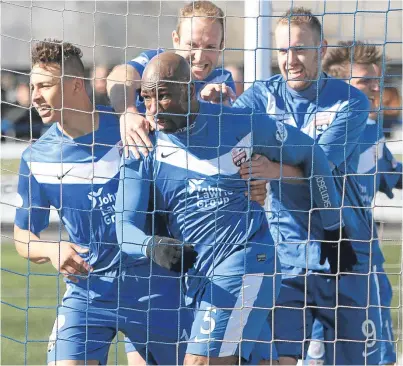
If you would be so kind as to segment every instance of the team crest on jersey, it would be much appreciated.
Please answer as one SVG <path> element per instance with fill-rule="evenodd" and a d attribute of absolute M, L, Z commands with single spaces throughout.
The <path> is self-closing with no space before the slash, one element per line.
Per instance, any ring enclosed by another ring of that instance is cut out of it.
<path fill-rule="evenodd" d="M 236 147 L 231 150 L 232 159 L 235 166 L 239 167 L 247 160 L 247 156 L 246 149 L 242 147 Z"/>
<path fill-rule="evenodd" d="M 277 130 L 275 136 L 276 138 L 279 142 L 283 143 L 287 140 L 288 136 L 288 133 L 284 123 L 276 121 Z"/>

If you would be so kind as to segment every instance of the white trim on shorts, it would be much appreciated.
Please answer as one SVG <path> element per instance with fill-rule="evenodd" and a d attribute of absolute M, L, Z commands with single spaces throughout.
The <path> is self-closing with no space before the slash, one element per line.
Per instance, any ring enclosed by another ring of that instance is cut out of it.
<path fill-rule="evenodd" d="M 239 343 L 235 341 L 224 341 L 233 338 L 233 334 L 239 334 L 236 330 L 239 326 L 241 335 L 247 322 L 260 289 L 264 278 L 264 273 L 255 273 L 253 274 L 247 274 L 243 276 L 243 283 L 236 303 L 230 315 L 226 328 L 222 344 L 219 353 L 219 357 L 224 357 L 230 355 L 234 355 L 239 345 Z M 245 279 L 252 277 L 253 275 L 252 284 L 249 281 L 245 286 Z M 240 315 L 233 316 L 233 312 L 241 311 L 242 311 Z M 241 316 L 241 324 L 237 321 Z M 246 293 L 249 298 L 245 298 Z M 245 291 L 247 287 L 249 291 Z M 253 304 L 249 303 L 253 300 Z"/>

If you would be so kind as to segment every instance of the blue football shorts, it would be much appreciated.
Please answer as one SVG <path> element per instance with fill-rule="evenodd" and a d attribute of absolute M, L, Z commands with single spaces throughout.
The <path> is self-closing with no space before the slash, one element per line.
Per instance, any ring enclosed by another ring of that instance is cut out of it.
<path fill-rule="evenodd" d="M 392 364 L 396 362 L 396 356 L 391 314 L 392 289 L 390 282 L 382 266 L 379 266 L 374 277 L 377 277 L 379 285 L 379 295 L 382 308 L 381 309 L 381 336 L 375 337 L 380 340 L 379 344 L 380 348 L 380 365 Z M 322 323 L 317 319 L 315 319 L 311 339 L 306 356 L 305 365 L 320 365 L 325 363 L 325 344 L 323 343 L 325 330 Z M 374 350 L 367 347 L 367 354 Z M 368 329 L 364 329 L 368 334 Z"/>
<path fill-rule="evenodd" d="M 180 276 L 164 269 L 145 259 L 144 264 L 122 268 L 117 268 L 101 273 L 91 273 L 87 279 L 80 279 L 78 284 L 69 282 L 61 305 L 57 308 L 57 317 L 48 343 L 48 363 L 63 360 L 96 360 L 101 364 L 106 364 L 110 344 L 119 330 L 124 334 L 127 352 L 138 350 L 145 359 L 150 354 L 156 364 L 179 364 L 183 362 L 186 343 L 193 319 L 193 313 L 186 308 L 183 293 L 183 282 Z"/>
<path fill-rule="evenodd" d="M 311 335 L 314 317 L 317 317 L 329 327 L 334 326 L 334 314 L 336 282 L 335 278 L 328 276 L 324 273 L 316 273 L 302 268 L 290 266 L 282 264 L 282 280 L 280 293 L 276 302 L 276 307 L 270 316 L 270 321 L 273 325 L 273 334 L 276 347 L 279 356 L 288 357 L 292 357 L 298 359 L 302 357 L 305 351 L 306 341 Z"/>
<path fill-rule="evenodd" d="M 278 355 L 274 352 L 270 353 L 273 349 L 271 328 L 267 321 L 268 315 L 272 308 L 280 287 L 281 277 L 275 274 L 276 259 L 274 246 L 253 244 L 252 246 L 234 253 L 218 264 L 210 275 L 192 279 L 187 295 L 190 300 L 189 306 L 193 306 L 195 313 L 190 339 L 186 352 L 192 354 L 213 357 L 240 356 L 246 361 L 250 361 L 251 355 L 255 352 L 254 359 L 276 359 Z"/>

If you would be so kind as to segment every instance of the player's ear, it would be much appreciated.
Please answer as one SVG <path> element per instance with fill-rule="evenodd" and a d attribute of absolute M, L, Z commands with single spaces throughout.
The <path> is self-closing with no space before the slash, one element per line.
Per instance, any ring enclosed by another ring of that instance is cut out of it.
<path fill-rule="evenodd" d="M 326 39 L 323 39 L 321 45 L 320 51 L 320 55 L 321 59 L 323 59 L 327 51 L 327 49 L 328 43 Z"/>
<path fill-rule="evenodd" d="M 183 89 L 184 95 L 185 93 L 184 99 L 186 102 L 187 103 L 188 101 L 192 101 L 195 96 L 196 92 L 195 86 L 193 82 L 190 82 L 182 87 L 185 89 Z"/>
<path fill-rule="evenodd" d="M 189 95 L 191 101 L 195 96 L 196 92 L 196 90 L 194 82 L 190 82 L 189 85 Z"/>
<path fill-rule="evenodd" d="M 80 92 L 85 88 L 84 81 L 83 79 L 79 78 L 74 78 L 73 81 L 73 91 L 76 93 Z"/>
<path fill-rule="evenodd" d="M 178 34 L 176 30 L 175 29 L 172 33 L 172 39 L 174 47 L 174 48 L 178 49 L 179 47 L 180 39 Z"/>

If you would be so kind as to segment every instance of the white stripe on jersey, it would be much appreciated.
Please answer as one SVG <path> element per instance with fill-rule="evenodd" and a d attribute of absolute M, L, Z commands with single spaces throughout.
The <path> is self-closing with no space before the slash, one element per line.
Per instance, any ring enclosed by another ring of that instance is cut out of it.
<path fill-rule="evenodd" d="M 81 163 L 40 162 L 27 162 L 30 167 L 31 171 L 35 178 L 39 183 L 52 184 L 105 184 L 118 174 L 121 160 L 119 145 L 110 149 L 101 159 L 95 162 Z"/>
<path fill-rule="evenodd" d="M 156 155 L 156 160 L 168 164 L 191 171 L 192 171 L 209 176 L 219 175 L 218 174 L 229 176 L 236 174 L 239 170 L 239 166 L 236 166 L 233 160 L 232 154 L 232 150 L 216 158 L 208 160 L 203 160 L 191 154 L 169 141 L 163 140 L 159 138 L 157 142 Z M 246 155 L 246 161 L 252 156 L 251 136 L 251 132 L 239 141 L 233 149 L 240 148 L 244 148 Z"/>

